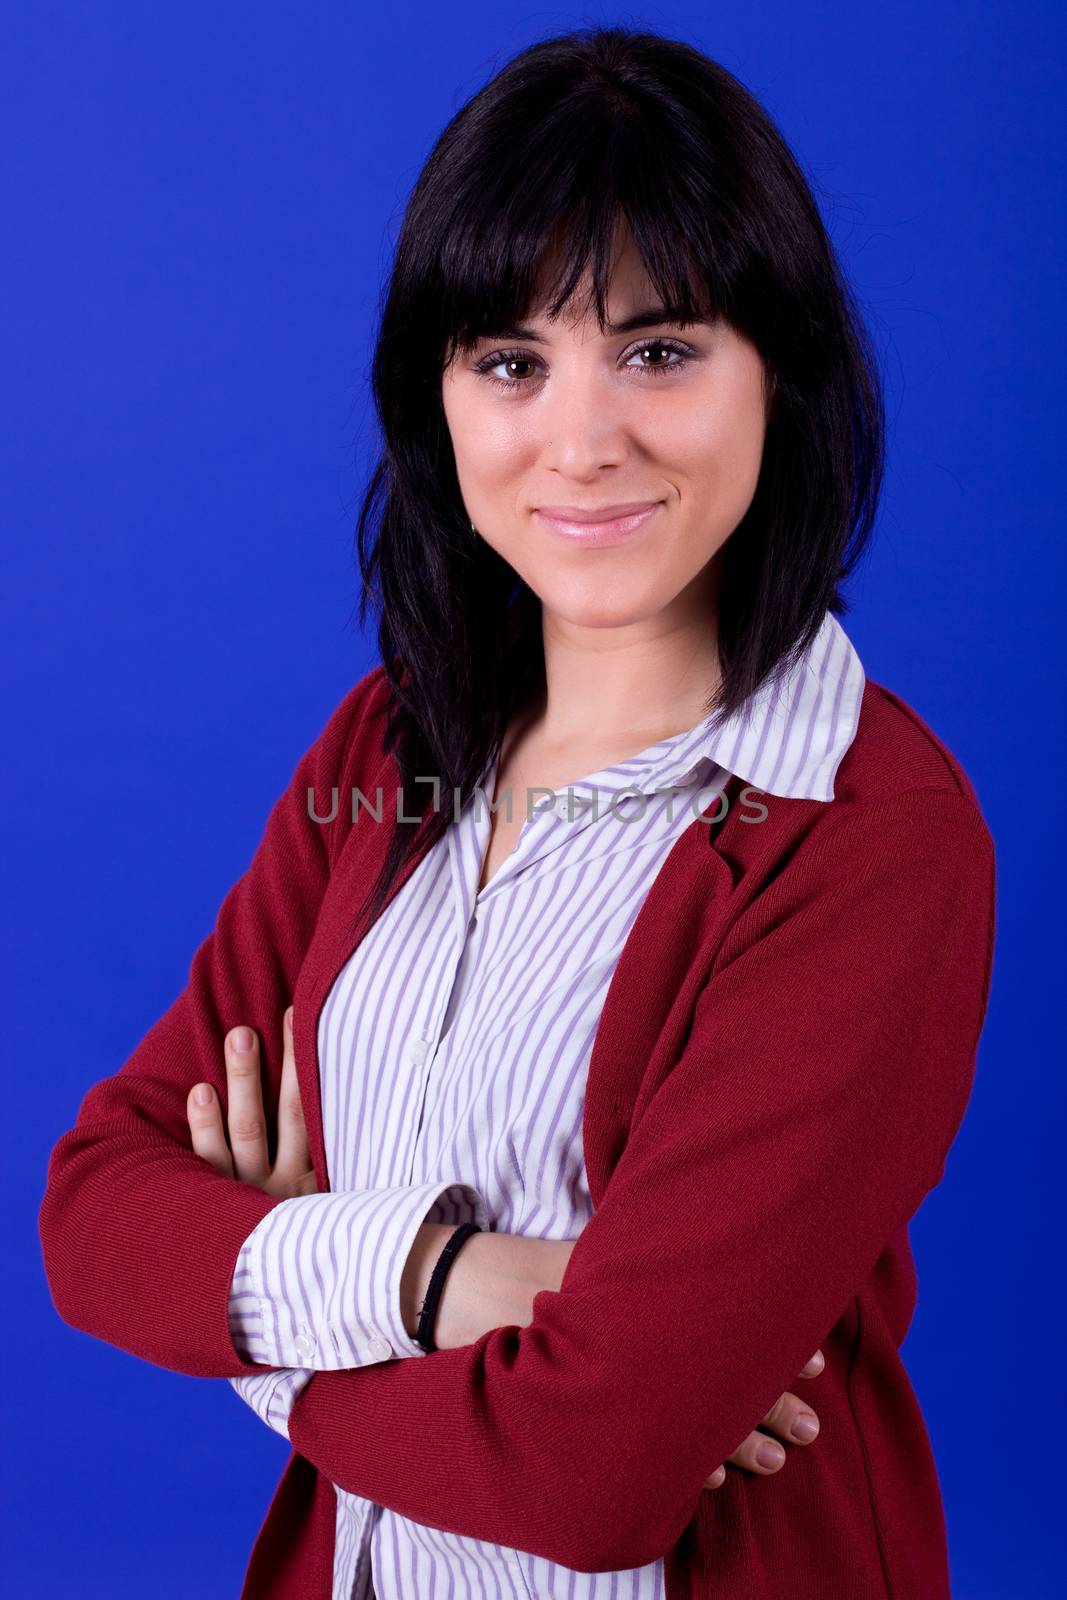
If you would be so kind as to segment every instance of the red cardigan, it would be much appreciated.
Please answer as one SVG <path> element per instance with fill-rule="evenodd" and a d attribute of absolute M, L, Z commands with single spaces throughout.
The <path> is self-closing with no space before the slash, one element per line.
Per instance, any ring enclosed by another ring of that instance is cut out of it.
<path fill-rule="evenodd" d="M 498 1327 L 463 1348 L 313 1376 L 291 1412 L 292 1451 L 251 1556 L 242 1600 L 330 1600 L 337 1484 L 426 1525 L 524 1550 L 582 1571 L 616 1571 L 665 1557 L 667 1600 L 941 1600 L 950 1593 L 943 1512 L 927 1432 L 899 1352 L 917 1297 L 906 1224 L 941 1175 L 968 1100 L 990 984 L 995 915 L 994 846 L 974 791 L 957 760 L 899 697 L 867 680 L 856 738 L 840 764 L 832 803 L 758 795 L 765 818 L 732 778 L 725 818 L 694 821 L 675 842 L 636 919 L 607 994 L 589 1070 L 582 1137 L 594 1214 L 574 1247 L 560 1291 L 540 1291 L 530 1325 Z M 260 1032 L 274 1106 L 280 1079 L 281 1013 L 294 1002 L 298 1071 L 318 1188 L 327 1189 L 315 1053 L 319 1011 L 360 936 L 350 917 L 384 854 L 389 830 L 363 810 L 351 826 L 352 786 L 392 807 L 399 775 L 380 747 L 387 682 L 379 665 L 346 694 L 272 810 L 260 845 L 192 960 L 187 986 L 116 1074 L 91 1087 L 51 1155 L 38 1227 L 56 1311 L 71 1325 L 173 1372 L 220 1379 L 265 1370 L 235 1357 L 226 1308 L 240 1244 L 276 1201 L 255 1186 L 222 1177 L 191 1150 L 185 1099 L 195 1080 L 211 1080 L 225 1103 L 224 1032 L 243 1022 Z M 766 1479 L 729 1466 L 722 1489 L 701 1485 L 758 1423 L 818 1346 L 828 1364 L 804 1392 L 822 1420 L 819 1437 Z M 325 827 L 309 817 L 309 787 L 322 815 L 332 785 L 341 792 L 337 819 Z"/>

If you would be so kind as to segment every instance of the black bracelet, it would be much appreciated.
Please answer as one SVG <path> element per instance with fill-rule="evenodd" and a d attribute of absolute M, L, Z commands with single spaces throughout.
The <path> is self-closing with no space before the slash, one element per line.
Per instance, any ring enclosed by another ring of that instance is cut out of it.
<path fill-rule="evenodd" d="M 433 1337 L 433 1326 L 446 1275 L 459 1249 L 470 1235 L 483 1230 L 477 1223 L 469 1222 L 457 1226 L 444 1248 L 433 1270 L 417 1326 L 416 1340 L 428 1353 L 437 1350 Z"/>

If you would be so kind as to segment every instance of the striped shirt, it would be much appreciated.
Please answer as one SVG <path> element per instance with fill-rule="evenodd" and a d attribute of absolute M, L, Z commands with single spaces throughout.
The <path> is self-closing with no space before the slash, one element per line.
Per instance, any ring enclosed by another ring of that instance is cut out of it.
<path fill-rule="evenodd" d="M 679 835 L 712 805 L 732 775 L 743 780 L 747 820 L 760 821 L 759 793 L 832 802 L 836 770 L 856 733 L 865 679 L 858 655 L 837 619 L 830 612 L 801 661 L 767 684 L 716 731 L 711 718 L 535 801 L 512 850 L 480 892 L 477 888 L 491 831 L 495 766 L 338 972 L 318 1021 L 318 1044 L 329 1191 L 282 1201 L 263 1217 L 240 1249 L 230 1296 L 230 1327 L 237 1355 L 271 1370 L 228 1381 L 267 1424 L 288 1439 L 288 1412 L 312 1373 L 425 1354 L 402 1326 L 399 1282 L 420 1225 L 474 1220 L 485 1229 L 560 1241 L 577 1237 L 592 1214 L 583 1156 L 584 1085 L 603 1003 L 618 957 L 650 886 Z M 620 1573 L 577 1573 L 534 1555 L 422 1525 L 373 1502 L 338 1489 L 332 1600 L 398 1600 L 414 1596 L 663 1600 L 663 1560 Z"/>

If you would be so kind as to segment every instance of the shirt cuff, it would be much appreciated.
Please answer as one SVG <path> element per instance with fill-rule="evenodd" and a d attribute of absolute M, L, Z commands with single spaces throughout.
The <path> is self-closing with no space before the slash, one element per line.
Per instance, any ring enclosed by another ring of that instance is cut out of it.
<path fill-rule="evenodd" d="M 280 1202 L 262 1218 L 241 1246 L 229 1295 L 229 1322 L 235 1350 L 241 1359 L 266 1366 L 318 1370 L 340 1370 L 427 1352 L 406 1332 L 401 1315 L 400 1281 L 419 1227 L 425 1222 L 474 1222 L 488 1230 L 488 1210 L 478 1190 L 465 1182 L 433 1182 L 387 1188 L 296 1196 Z"/>
<path fill-rule="evenodd" d="M 289 1443 L 288 1421 L 291 1411 L 300 1393 L 314 1375 L 312 1370 L 298 1369 L 286 1369 L 278 1371 L 272 1369 L 260 1374 L 243 1375 L 228 1380 L 239 1397 L 270 1427 Z"/>

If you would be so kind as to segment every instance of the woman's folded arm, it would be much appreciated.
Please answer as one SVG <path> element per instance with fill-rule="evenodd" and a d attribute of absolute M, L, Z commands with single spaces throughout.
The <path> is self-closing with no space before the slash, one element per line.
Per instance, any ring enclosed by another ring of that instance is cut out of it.
<path fill-rule="evenodd" d="M 641 1108 L 597 1208 L 575 1244 L 559 1291 L 539 1291 L 527 1326 L 496 1328 L 469 1345 L 410 1360 L 311 1375 L 292 1405 L 288 1434 L 295 1448 L 338 1485 L 430 1526 L 532 1552 L 584 1572 L 640 1567 L 671 1549 L 693 1516 L 706 1478 L 755 1427 L 837 1322 L 891 1238 L 940 1178 L 968 1099 L 989 986 L 994 912 L 994 855 L 989 832 L 974 802 L 955 790 L 924 786 L 826 818 L 733 923 L 696 1004 L 692 1027 L 676 1064 L 638 1103 Z"/>

